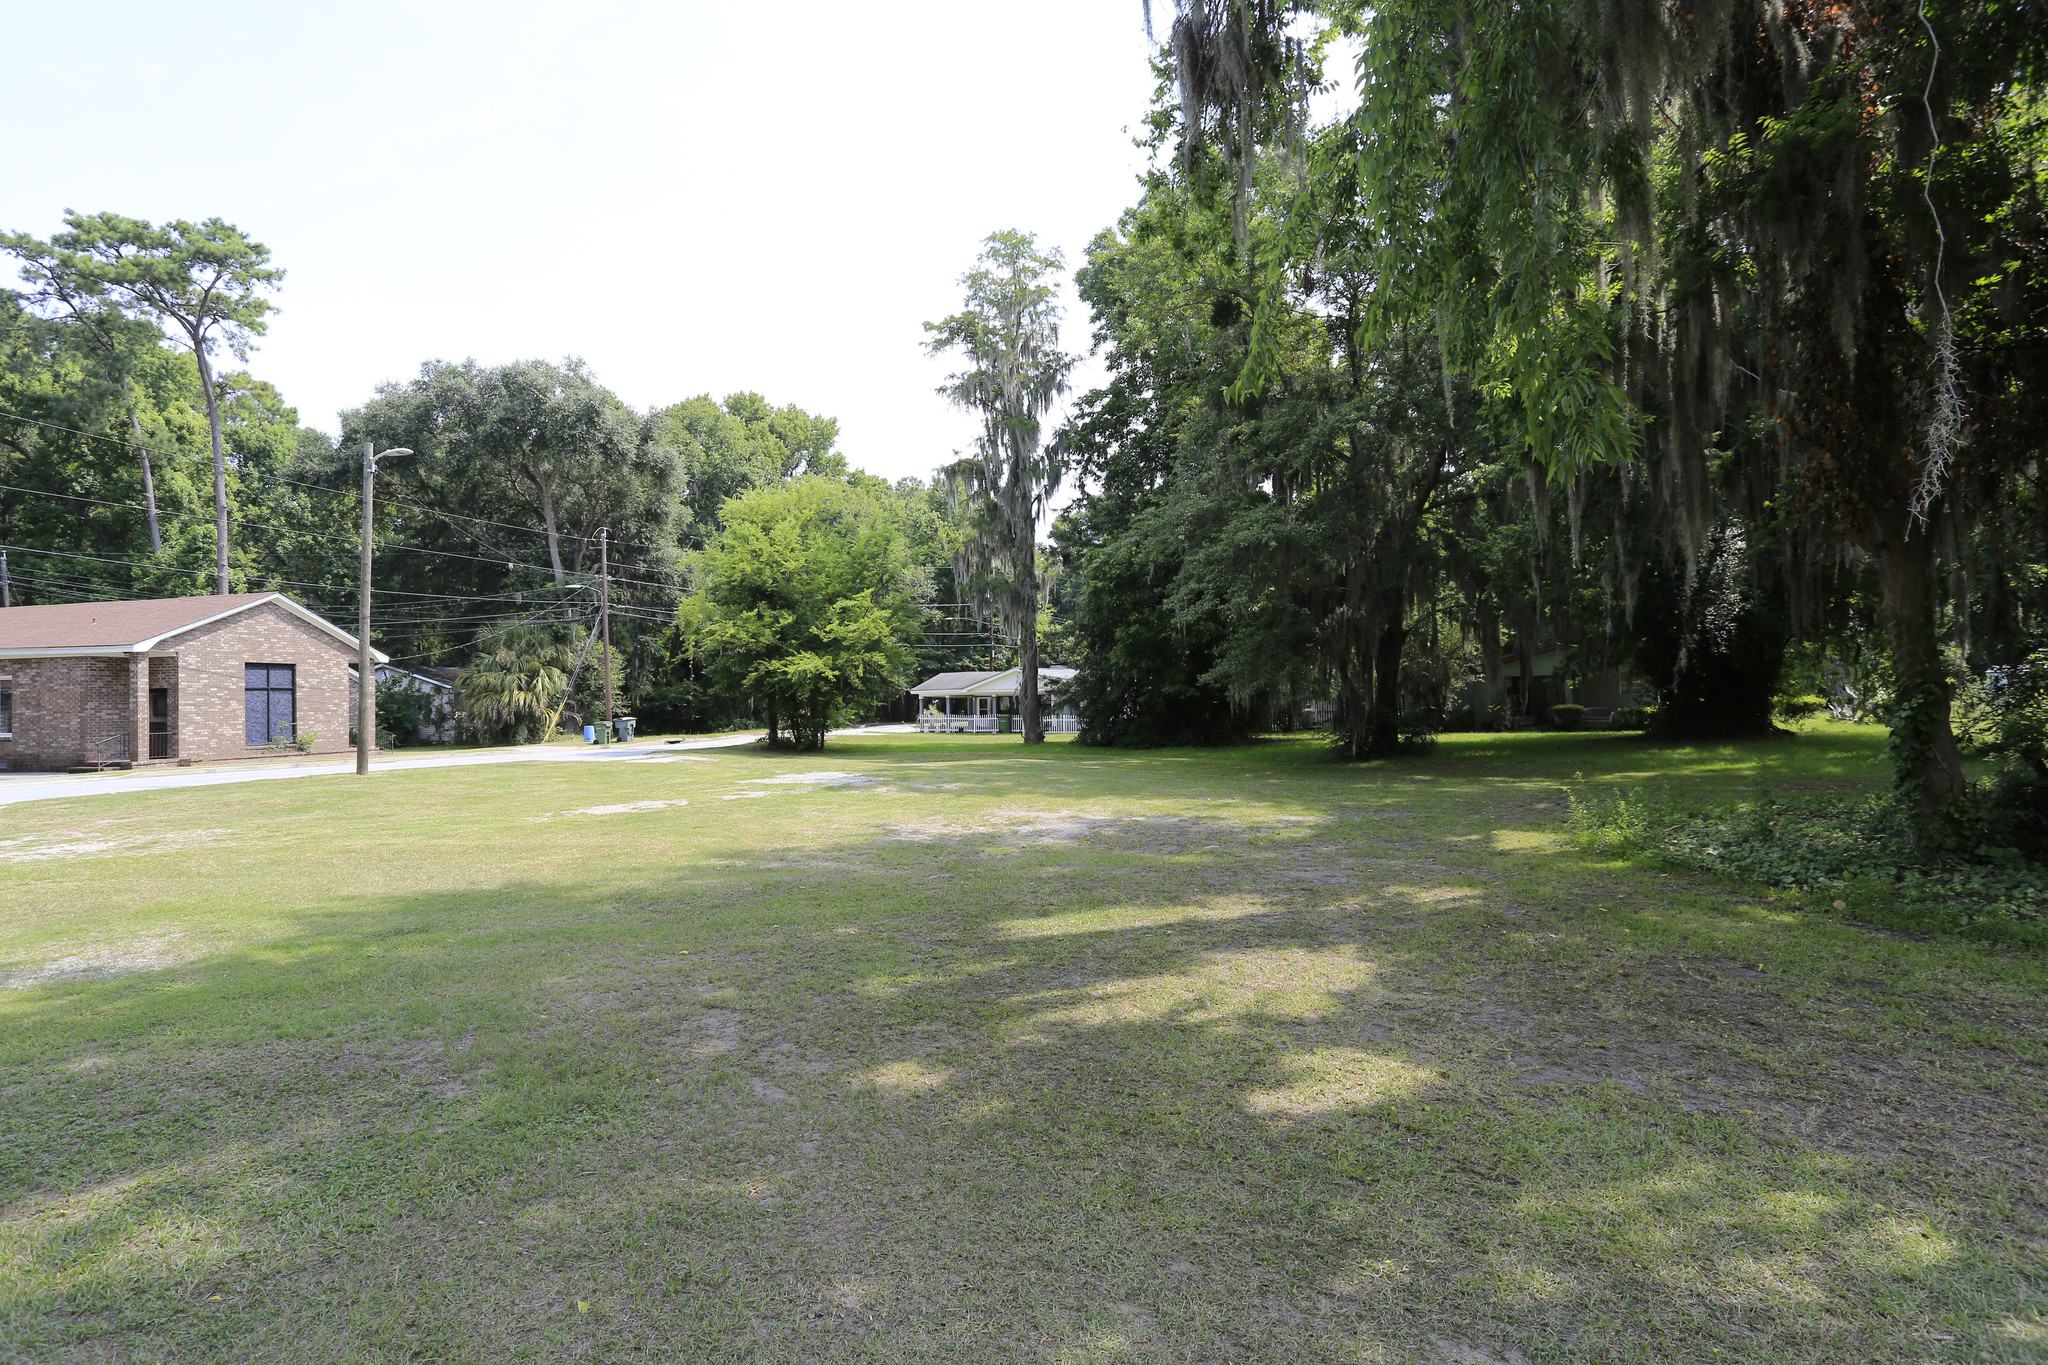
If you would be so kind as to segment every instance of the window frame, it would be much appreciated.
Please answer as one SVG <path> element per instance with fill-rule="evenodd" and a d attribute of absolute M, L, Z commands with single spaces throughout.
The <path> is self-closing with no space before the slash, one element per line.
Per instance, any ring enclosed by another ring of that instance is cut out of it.
<path fill-rule="evenodd" d="M 0 721 L 0 739 L 9 740 L 13 739 L 14 701 L 13 675 L 9 674 L 0 674 L 0 700 Z"/>
<path fill-rule="evenodd" d="M 254 749 L 294 740 L 298 726 L 296 688 L 296 665 L 291 663 L 268 663 L 251 661 L 244 664 L 245 722 L 245 747 Z M 258 694 L 263 695 L 264 739 L 251 740 L 250 709 L 252 698 Z M 274 697 L 281 692 L 290 698 L 290 718 L 282 735 L 277 726 Z M 250 686 L 249 672 L 255 669 L 265 670 L 263 687 Z M 290 683 L 284 687 L 274 686 L 276 670 L 284 670 Z"/>

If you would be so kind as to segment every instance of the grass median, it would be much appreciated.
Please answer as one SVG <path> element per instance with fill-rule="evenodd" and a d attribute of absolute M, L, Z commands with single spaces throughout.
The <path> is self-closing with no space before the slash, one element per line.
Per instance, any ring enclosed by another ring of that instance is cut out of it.
<path fill-rule="evenodd" d="M 733 750 L 601 764 L 533 764 L 316 778 L 11 806 L 0 854 L 0 1358 L 45 1361 L 751 1360 L 1334 1361 L 2027 1361 L 2048 1358 L 2045 966 L 2037 956 L 1844 924 L 1714 881 L 1576 853 L 1563 840 L 1564 783 L 1735 795 L 1764 775 L 1774 791 L 1877 789 L 1881 732 L 1827 725 L 1775 744 L 1670 750 L 1621 734 L 1448 736 L 1431 757 L 1352 767 L 1308 739 L 1219 751 L 1109 752 L 975 736 L 856 737 L 804 756 Z"/>

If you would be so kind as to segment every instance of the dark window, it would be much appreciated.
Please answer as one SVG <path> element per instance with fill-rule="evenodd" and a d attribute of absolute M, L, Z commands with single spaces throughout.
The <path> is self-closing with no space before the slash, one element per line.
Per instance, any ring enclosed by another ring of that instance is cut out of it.
<path fill-rule="evenodd" d="M 293 665 L 247 664 L 245 668 L 245 737 L 248 745 L 257 746 L 293 738 L 295 734 L 295 669 Z"/>
<path fill-rule="evenodd" d="M 170 757 L 170 734 L 168 696 L 168 688 L 150 688 L 149 693 L 149 757 L 153 759 L 164 759 Z"/>
<path fill-rule="evenodd" d="M 13 727 L 13 699 L 11 679 L 0 678 L 0 734 L 11 734 Z"/>

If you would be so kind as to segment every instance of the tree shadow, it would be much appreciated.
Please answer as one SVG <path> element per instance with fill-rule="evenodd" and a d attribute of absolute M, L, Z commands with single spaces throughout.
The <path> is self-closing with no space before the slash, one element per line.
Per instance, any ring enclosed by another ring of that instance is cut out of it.
<path fill-rule="evenodd" d="M 1505 902 L 1478 866 L 1335 836 L 1323 793 L 1278 798 L 1253 819 L 1120 813 L 1114 793 L 1069 810 L 1042 777 L 878 749 L 861 766 L 903 784 L 967 766 L 1008 811 L 902 820 L 754 856 L 651 869 L 629 886 L 516 876 L 465 892 L 340 898 L 290 912 L 288 932 L 141 974 L 43 982 L 0 1002 L 13 1053 L 0 1148 L 0 1340 L 32 1359 L 932 1359 L 1167 1360 L 1909 1358 L 1915 1333 L 1962 1334 L 1987 1359 L 2040 1308 L 2004 1227 L 1956 1210 L 1953 1150 L 1904 1147 L 1851 1115 L 1844 1140 L 1805 1134 L 1739 1100 L 1786 1090 L 1785 1077 L 1704 1057 L 1738 1008 L 1766 1010 L 1773 982 L 1691 973 L 1589 994 L 1527 945 L 1554 921 Z M 1986 1197 L 2009 1205 L 2040 1171 L 2036 1147 Z M 2023 1100 L 1986 1091 L 1984 1122 L 2026 1130 Z"/>

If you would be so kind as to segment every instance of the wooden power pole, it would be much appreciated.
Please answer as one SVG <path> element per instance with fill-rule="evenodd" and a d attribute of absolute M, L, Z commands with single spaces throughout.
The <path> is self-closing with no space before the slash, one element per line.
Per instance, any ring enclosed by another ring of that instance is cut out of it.
<path fill-rule="evenodd" d="M 612 657 L 609 627 L 608 593 L 608 528 L 600 529 L 601 594 L 600 615 L 603 643 L 604 693 L 605 723 L 608 740 L 613 728 L 613 716 Z"/>
<path fill-rule="evenodd" d="M 375 670 L 370 640 L 373 502 L 373 480 L 378 459 L 412 454 L 409 449 L 395 448 L 377 455 L 372 442 L 365 442 L 363 453 L 362 523 L 360 552 L 358 666 L 357 749 L 356 773 L 368 775 L 370 754 L 375 744 Z"/>

